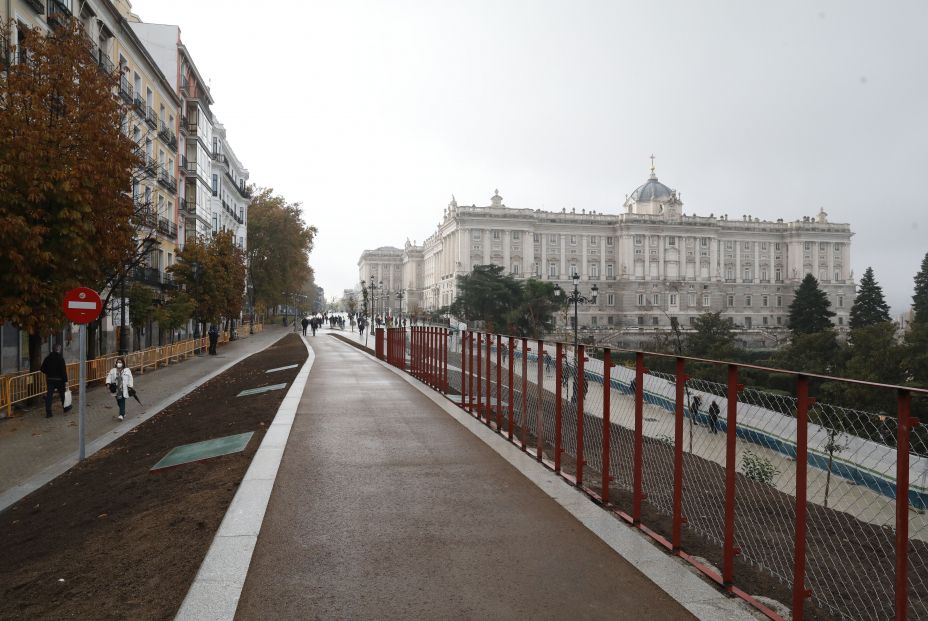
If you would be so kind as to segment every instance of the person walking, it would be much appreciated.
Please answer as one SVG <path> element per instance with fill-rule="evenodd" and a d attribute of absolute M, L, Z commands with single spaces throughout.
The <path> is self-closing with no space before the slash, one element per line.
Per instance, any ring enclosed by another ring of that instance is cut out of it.
<path fill-rule="evenodd" d="M 692 397 L 690 405 L 690 409 L 691 415 L 692 420 L 698 420 L 699 410 L 701 403 L 701 397 L 697 395 Z"/>
<path fill-rule="evenodd" d="M 304 316 L 301 322 L 302 328 L 302 335 L 305 336 L 307 335 L 307 328 L 310 322 L 308 318 Z"/>
<path fill-rule="evenodd" d="M 105 382 L 109 389 L 116 399 L 119 410 L 117 418 L 120 421 L 124 420 L 126 399 L 130 396 L 130 391 L 133 387 L 133 377 L 131 371 L 126 367 L 124 359 L 121 357 L 116 358 L 114 367 L 108 372 Z"/>
<path fill-rule="evenodd" d="M 308 323 L 311 327 L 312 336 L 316 335 L 317 326 L 319 322 L 319 320 L 315 318 L 314 318 Z"/>
<path fill-rule="evenodd" d="M 66 364 L 61 352 L 61 344 L 56 344 L 48 355 L 43 361 L 40 370 L 46 377 L 46 383 L 47 387 L 45 403 L 46 418 L 52 418 L 52 412 L 51 408 L 53 396 L 55 391 L 59 392 L 62 405 L 64 407 L 65 394 L 67 383 L 67 371 Z"/>
<path fill-rule="evenodd" d="M 209 331 L 208 330 L 209 346 L 208 353 L 211 355 L 217 355 L 217 347 L 219 336 L 219 330 L 217 324 L 212 324 Z"/>
<path fill-rule="evenodd" d="M 543 355 L 545 371 L 546 374 L 550 373 L 553 361 L 551 356 L 549 352 L 545 351 Z"/>
<path fill-rule="evenodd" d="M 717 434 L 717 426 L 718 420 L 720 413 L 720 407 L 714 399 L 708 408 L 710 433 Z"/>

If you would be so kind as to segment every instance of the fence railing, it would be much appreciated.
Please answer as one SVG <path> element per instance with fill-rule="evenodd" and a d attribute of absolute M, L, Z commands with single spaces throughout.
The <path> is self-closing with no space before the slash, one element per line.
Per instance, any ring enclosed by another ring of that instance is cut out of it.
<path fill-rule="evenodd" d="M 197 351 L 208 349 L 208 336 L 186 339 L 172 344 L 157 346 L 128 353 L 124 357 L 127 367 L 140 373 L 186 359 Z M 45 375 L 39 371 L 0 376 L 0 418 L 10 417 L 14 415 L 13 405 L 38 397 L 44 397 L 47 388 Z M 86 376 L 88 384 L 103 381 L 119 355 L 113 352 L 86 362 Z M 79 375 L 79 362 L 67 363 L 68 385 L 75 386 Z M 221 332 L 218 344 L 224 344 L 230 341 L 230 333 Z M 254 324 L 254 333 L 260 333 L 263 328 L 263 324 Z"/>
<path fill-rule="evenodd" d="M 433 387 L 617 515 L 774 620 L 781 616 L 756 598 L 759 583 L 778 583 L 775 596 L 791 608 L 793 620 L 803 619 L 807 611 L 845 619 L 928 619 L 928 435 L 911 412 L 928 406 L 928 389 L 877 384 L 755 366 L 636 351 L 578 346 L 480 332 L 463 332 L 458 340 L 447 328 L 411 327 L 407 351 L 405 329 L 390 329 L 385 336 L 388 361 Z M 885 405 L 873 410 L 832 403 L 823 394 L 864 403 Z M 792 385 L 792 391 L 783 391 L 784 379 Z"/>

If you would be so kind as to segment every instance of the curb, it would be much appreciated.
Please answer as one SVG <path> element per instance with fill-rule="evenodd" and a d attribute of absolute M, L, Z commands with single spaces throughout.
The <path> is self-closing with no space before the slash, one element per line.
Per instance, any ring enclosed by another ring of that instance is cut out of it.
<path fill-rule="evenodd" d="M 109 432 L 87 443 L 85 449 L 86 459 L 148 420 L 204 384 L 243 360 L 259 352 L 252 352 L 238 357 L 195 381 L 171 396 L 154 405 L 151 409 Z M 65 458 L 34 475 L 25 481 L 14 486 L 0 494 L 0 512 L 5 510 L 29 494 L 66 472 L 79 463 L 77 450 Z M 266 349 L 288 334 L 284 333 L 259 351 Z"/>
<path fill-rule="evenodd" d="M 315 354 L 304 335 L 303 341 L 309 355 L 293 381 L 262 441 L 224 517 L 192 584 L 174 619 L 186 621 L 233 620 L 283 455 L 301 398 L 314 362 Z"/>

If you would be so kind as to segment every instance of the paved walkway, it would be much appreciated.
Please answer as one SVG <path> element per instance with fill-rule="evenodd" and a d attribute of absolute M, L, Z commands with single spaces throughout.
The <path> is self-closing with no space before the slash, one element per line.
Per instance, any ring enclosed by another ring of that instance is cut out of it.
<path fill-rule="evenodd" d="M 619 618 L 692 619 L 688 612 L 499 455 L 424 394 L 363 353 L 322 332 L 308 339 L 315 352 L 315 361 L 295 419 L 238 607 L 238 619 L 343 618 L 412 619 L 479 618 Z"/>
<path fill-rule="evenodd" d="M 205 377 L 241 358 L 262 350 L 285 334 L 287 330 L 279 326 L 266 326 L 264 331 L 255 335 L 244 334 L 239 340 L 220 346 L 217 356 L 201 355 L 135 376 L 135 386 L 142 404 L 128 400 L 126 421 L 115 420 L 118 409 L 112 396 L 101 383 L 88 387 L 86 412 L 88 453 L 113 440 L 182 395 Z M 25 492 L 57 472 L 67 470 L 65 463 L 75 463 L 79 440 L 76 384 L 74 389 L 74 406 L 71 412 L 64 414 L 58 402 L 53 405 L 53 419 L 44 418 L 44 397 L 27 411 L 9 419 L 0 419 L 0 510 L 14 502 Z"/>

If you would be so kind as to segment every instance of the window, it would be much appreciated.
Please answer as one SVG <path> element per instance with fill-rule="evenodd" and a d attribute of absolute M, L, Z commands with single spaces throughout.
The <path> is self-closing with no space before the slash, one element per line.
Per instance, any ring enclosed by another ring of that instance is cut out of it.
<path fill-rule="evenodd" d="M 807 242 L 804 242 L 804 250 L 806 251 L 810 251 L 811 249 L 811 242 Z"/>
<path fill-rule="evenodd" d="M 608 246 L 612 246 L 613 244 L 613 237 L 611 236 L 607 236 L 606 239 L 606 245 Z"/>
<path fill-rule="evenodd" d="M 653 294 L 652 295 L 652 305 L 659 305 L 660 303 L 660 294 L 656 293 L 655 293 Z"/>
<path fill-rule="evenodd" d="M 634 252 L 636 256 L 643 256 L 643 252 L 644 252 L 642 248 L 635 248 Z"/>
<path fill-rule="evenodd" d="M 512 236 L 512 240 L 520 240 L 520 232 L 518 231 L 512 231 L 511 236 Z"/>
<path fill-rule="evenodd" d="M 700 246 L 704 248 L 707 247 L 708 247 L 708 238 L 701 238 L 700 241 Z"/>
<path fill-rule="evenodd" d="M 645 318 L 642 316 L 638 316 L 637 318 L 637 322 L 639 326 L 643 326 L 645 323 Z"/>
<path fill-rule="evenodd" d="M 472 240 L 476 242 L 481 240 L 481 232 L 476 230 L 472 232 Z"/>
<path fill-rule="evenodd" d="M 572 277 L 579 274 L 576 263 L 570 263 L 569 268 L 569 275 Z"/>
<path fill-rule="evenodd" d="M 775 271 L 775 280 L 778 281 L 782 280 L 782 272 L 780 268 L 776 268 Z"/>
<path fill-rule="evenodd" d="M 677 245 L 676 244 L 676 237 L 670 235 L 667 239 L 667 245 L 672 247 Z"/>
<path fill-rule="evenodd" d="M 495 240 L 500 240 L 501 238 L 501 232 L 498 230 L 493 230 L 492 233 L 492 239 Z"/>
<path fill-rule="evenodd" d="M 593 326 L 597 326 L 597 318 L 596 316 L 592 316 L 591 319 L 591 325 Z"/>
<path fill-rule="evenodd" d="M 733 250 L 733 242 L 731 241 L 726 241 L 725 244 L 725 249 L 728 250 Z"/>
<path fill-rule="evenodd" d="M 744 280 L 751 280 L 752 278 L 751 271 L 751 267 L 749 266 L 745 266 L 744 269 L 744 274 L 743 276 Z"/>
<path fill-rule="evenodd" d="M 556 277 L 557 275 L 557 264 L 555 263 L 549 263 L 549 277 Z"/>
<path fill-rule="evenodd" d="M 765 316 L 762 318 L 762 322 L 764 326 L 767 326 L 769 323 L 768 318 L 769 317 Z"/>
<path fill-rule="evenodd" d="M 840 273 L 839 271 L 835 271 L 833 274 L 834 277 L 833 280 L 836 281 L 840 280 Z"/>
<path fill-rule="evenodd" d="M 212 220 L 212 228 L 215 233 L 218 229 L 218 215 L 214 214 L 213 213 Z"/>
<path fill-rule="evenodd" d="M 727 297 L 727 307 L 732 308 L 734 307 L 734 295 L 732 294 L 728 294 Z"/>
<path fill-rule="evenodd" d="M 767 242 L 763 242 L 762 244 L 761 242 L 761 250 L 763 251 L 767 251 L 768 247 L 768 246 Z"/>
<path fill-rule="evenodd" d="M 637 293 L 637 305 L 641 306 L 645 305 L 645 296 L 643 293 L 639 293 L 638 295 Z"/>
<path fill-rule="evenodd" d="M 615 294 L 613 293 L 608 293 L 607 296 L 607 305 L 612 306 L 616 305 L 615 304 Z"/>
<path fill-rule="evenodd" d="M 213 173 L 212 178 L 212 192 L 213 196 L 218 196 L 218 174 Z"/>
<path fill-rule="evenodd" d="M 576 239 L 576 235 L 571 235 L 570 238 L 570 245 L 576 245 L 577 241 Z"/>
<path fill-rule="evenodd" d="M 533 235 L 533 240 L 535 243 L 539 243 L 540 242 L 540 238 L 539 234 L 535 233 Z"/>
<path fill-rule="evenodd" d="M 590 246 L 594 246 L 598 245 L 598 236 L 594 235 L 590 235 Z"/>
<path fill-rule="evenodd" d="M 703 294 L 703 298 L 702 303 L 703 307 L 709 307 L 710 305 L 710 294 Z"/>
<path fill-rule="evenodd" d="M 637 245 L 643 245 L 644 239 L 643 235 L 635 235 L 634 238 L 634 244 Z"/>
<path fill-rule="evenodd" d="M 534 271 L 536 276 L 540 277 L 541 275 L 541 268 L 540 264 L 536 263 L 534 265 Z"/>
<path fill-rule="evenodd" d="M 745 317 L 744 320 L 744 324 L 745 328 L 751 328 L 752 326 L 752 318 L 750 317 Z"/>
<path fill-rule="evenodd" d="M 692 292 L 689 292 L 687 298 L 687 306 L 692 307 L 696 306 L 696 294 Z"/>
<path fill-rule="evenodd" d="M 517 276 L 520 272 L 520 266 L 517 262 L 512 265 L 512 273 Z"/>
<path fill-rule="evenodd" d="M 734 280 L 734 271 L 732 267 L 727 265 L 726 270 L 726 279 L 729 280 Z"/>
<path fill-rule="evenodd" d="M 591 278 L 598 278 L 599 276 L 599 264 L 597 263 L 592 263 L 590 266 L 590 270 L 591 270 L 590 274 Z"/>
<path fill-rule="evenodd" d="M 767 295 L 762 295 L 761 302 L 761 306 L 765 308 L 770 306 L 769 305 L 769 296 Z"/>
<path fill-rule="evenodd" d="M 781 244 L 779 243 L 775 243 L 774 246 L 774 250 L 776 251 L 780 251 L 781 248 Z"/>
<path fill-rule="evenodd" d="M 783 322 L 781 321 L 783 320 L 782 316 L 777 316 L 776 319 L 776 324 L 779 326 L 781 326 Z"/>
<path fill-rule="evenodd" d="M 614 325 L 614 317 L 610 315 L 607 319 L 607 322 L 610 326 Z"/>
<path fill-rule="evenodd" d="M 837 295 L 837 305 L 840 309 L 844 307 L 844 297 L 843 295 L 839 295 L 838 297 Z"/>
<path fill-rule="evenodd" d="M 691 327 L 695 326 L 695 317 L 691 316 L 688 319 L 688 323 Z"/>
<path fill-rule="evenodd" d="M 166 112 L 165 106 L 161 103 L 159 113 L 159 118 L 162 124 L 165 124 L 165 120 Z"/>
<path fill-rule="evenodd" d="M 607 277 L 609 278 L 613 278 L 614 276 L 614 264 L 608 262 L 606 266 L 607 270 Z"/>
<path fill-rule="evenodd" d="M 842 243 L 838 242 L 834 242 L 833 245 L 834 253 L 837 254 L 841 252 L 842 248 Z"/>
<path fill-rule="evenodd" d="M 150 88 L 146 88 L 146 102 L 148 109 L 152 109 L 153 107 L 153 92 Z"/>
<path fill-rule="evenodd" d="M 768 271 L 766 268 L 762 268 L 761 273 L 761 280 L 763 281 L 767 281 L 768 279 Z"/>
<path fill-rule="evenodd" d="M 776 298 L 776 305 L 778 308 L 783 306 L 783 300 L 781 295 L 777 295 Z"/>
<path fill-rule="evenodd" d="M 550 234 L 549 237 L 549 243 L 553 245 L 557 243 L 557 235 L 555 234 Z"/>
<path fill-rule="evenodd" d="M 748 294 L 749 295 L 745 295 L 745 307 L 751 307 L 752 305 L 752 295 Z"/>
<path fill-rule="evenodd" d="M 751 248 L 751 242 L 744 242 L 743 245 L 743 249 L 746 250 L 750 250 Z"/>
<path fill-rule="evenodd" d="M 677 305 L 677 294 L 672 293 L 670 294 L 669 295 L 669 303 L 672 307 Z"/>
<path fill-rule="evenodd" d="M 652 325 L 658 325 L 659 321 L 659 319 L 657 316 L 653 316 L 652 319 Z"/>

